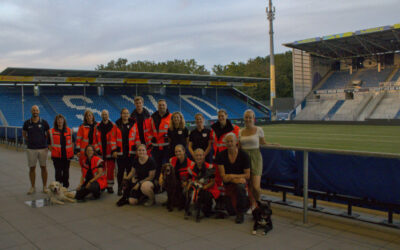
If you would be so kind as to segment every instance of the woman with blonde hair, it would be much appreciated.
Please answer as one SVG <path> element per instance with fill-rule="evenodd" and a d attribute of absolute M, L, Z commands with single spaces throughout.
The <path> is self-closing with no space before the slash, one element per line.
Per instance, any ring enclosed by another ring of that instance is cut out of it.
<path fill-rule="evenodd" d="M 249 109 L 244 112 L 244 119 L 245 127 L 239 131 L 239 142 L 240 148 L 248 154 L 250 159 L 250 193 L 249 197 L 251 202 L 251 209 L 255 209 L 256 205 L 260 198 L 261 187 L 260 186 L 263 164 L 263 160 L 260 151 L 260 145 L 264 145 L 267 144 L 264 137 L 264 132 L 262 128 L 255 125 L 255 114 L 253 110 Z"/>
<path fill-rule="evenodd" d="M 175 146 L 178 145 L 182 145 L 186 150 L 187 144 L 188 146 L 189 133 L 187 128 L 186 127 L 184 118 L 181 112 L 175 112 L 171 114 L 171 119 L 170 126 L 168 132 L 168 137 L 170 144 L 170 157 L 173 157 L 175 154 Z"/>

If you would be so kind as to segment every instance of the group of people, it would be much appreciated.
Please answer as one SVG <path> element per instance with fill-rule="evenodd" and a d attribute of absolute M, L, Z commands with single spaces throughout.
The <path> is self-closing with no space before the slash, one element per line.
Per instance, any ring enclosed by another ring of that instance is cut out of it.
<path fill-rule="evenodd" d="M 230 197 L 236 213 L 236 223 L 243 223 L 244 214 L 249 208 L 254 209 L 260 197 L 260 183 L 262 171 L 262 158 L 259 148 L 261 144 L 266 144 L 263 131 L 260 127 L 255 126 L 255 113 L 251 110 L 246 110 L 244 114 L 245 127 L 241 129 L 230 122 L 226 111 L 221 108 L 218 112 L 218 120 L 209 129 L 204 126 L 204 116 L 199 113 L 195 115 L 195 128 L 189 133 L 182 113 L 178 112 L 169 113 L 166 100 L 159 99 L 157 110 L 151 115 L 145 107 L 143 98 L 138 96 L 134 98 L 135 109 L 132 113 L 126 108 L 121 109 L 121 116 L 115 123 L 111 121 L 107 110 L 101 111 L 101 122 L 96 122 L 91 109 L 85 110 L 83 122 L 78 129 L 74 148 L 72 133 L 64 116 L 59 114 L 55 117 L 53 128 L 39 116 L 40 112 L 38 106 L 34 105 L 31 109 L 32 117 L 24 123 L 23 134 L 27 143 L 27 154 L 31 187 L 27 194 L 35 193 L 35 168 L 38 160 L 41 168 L 43 192 L 48 192 L 46 162 L 49 149 L 55 170 L 55 179 L 65 187 L 69 188 L 69 171 L 70 161 L 76 154 L 79 159 L 82 174 L 76 192 L 75 198 L 82 201 L 89 194 L 98 199 L 104 189 L 113 194 L 115 163 L 117 163 L 117 194 L 122 197 L 118 200 L 117 205 L 144 203 L 145 207 L 155 204 L 155 193 L 162 192 L 163 182 L 162 166 L 169 163 L 174 168 L 177 179 L 181 184 L 182 192 L 187 192 L 193 184 L 201 180 L 207 179 L 206 183 L 202 183 L 198 197 L 202 202 L 204 215 L 209 216 L 212 212 L 212 203 L 220 198 L 221 194 Z"/>

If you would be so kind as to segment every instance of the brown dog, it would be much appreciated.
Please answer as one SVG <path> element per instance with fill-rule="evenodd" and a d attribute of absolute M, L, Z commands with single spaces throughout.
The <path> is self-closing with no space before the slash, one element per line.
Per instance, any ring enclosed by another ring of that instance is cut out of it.
<path fill-rule="evenodd" d="M 174 167 L 169 163 L 166 163 L 162 165 L 161 174 L 162 172 L 162 184 L 163 188 L 167 191 L 168 200 L 167 201 L 167 207 L 168 211 L 172 212 L 174 207 L 178 207 L 180 210 L 184 208 L 184 200 L 183 191 L 181 185 L 181 183 L 177 178 Z"/>

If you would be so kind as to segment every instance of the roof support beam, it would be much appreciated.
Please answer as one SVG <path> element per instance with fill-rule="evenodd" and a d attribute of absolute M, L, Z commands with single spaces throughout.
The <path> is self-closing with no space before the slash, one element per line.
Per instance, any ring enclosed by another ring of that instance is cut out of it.
<path fill-rule="evenodd" d="M 326 41 L 322 41 L 322 44 L 331 51 L 338 57 L 342 56 L 340 52 L 339 54 L 339 52 L 335 50 L 334 46 L 332 46 L 328 43 Z"/>
<path fill-rule="evenodd" d="M 378 43 L 380 42 L 370 38 L 363 38 L 365 41 L 377 47 L 386 51 L 390 51 L 393 49 L 390 49 Z"/>
<path fill-rule="evenodd" d="M 329 44 L 329 46 L 345 51 L 350 53 L 354 55 L 357 55 L 358 53 L 359 52 L 355 52 L 349 48 L 346 48 L 344 47 L 333 43 L 325 42 L 325 44 Z"/>
<path fill-rule="evenodd" d="M 376 53 L 372 51 L 364 42 L 359 36 L 355 36 L 356 39 L 364 48 L 366 50 L 371 54 L 375 54 Z"/>
<path fill-rule="evenodd" d="M 400 43 L 400 37 L 399 33 L 395 30 L 392 30 L 392 32 L 397 41 Z"/>

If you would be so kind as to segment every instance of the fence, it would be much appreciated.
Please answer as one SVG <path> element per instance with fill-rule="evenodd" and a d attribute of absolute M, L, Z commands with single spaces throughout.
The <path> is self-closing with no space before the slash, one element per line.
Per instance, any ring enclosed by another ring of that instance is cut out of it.
<path fill-rule="evenodd" d="M 347 217 L 352 217 L 352 206 L 361 206 L 388 212 L 388 218 L 386 222 L 379 223 L 395 227 L 400 227 L 393 224 L 393 212 L 400 213 L 400 183 L 397 178 L 400 174 L 400 154 L 321 149 L 293 147 L 262 146 L 261 151 L 264 161 L 262 181 L 262 188 L 274 191 L 281 191 L 283 196 L 281 200 L 286 201 L 286 193 L 292 193 L 303 198 L 303 222 L 307 224 L 308 202 L 309 197 L 313 199 L 312 209 L 316 210 L 317 199 L 327 200 L 347 204 Z"/>

